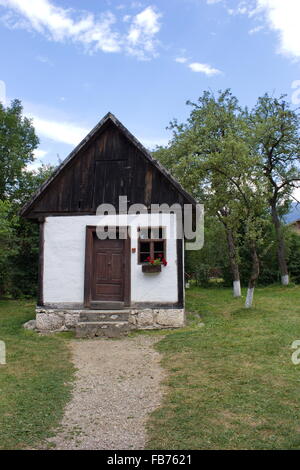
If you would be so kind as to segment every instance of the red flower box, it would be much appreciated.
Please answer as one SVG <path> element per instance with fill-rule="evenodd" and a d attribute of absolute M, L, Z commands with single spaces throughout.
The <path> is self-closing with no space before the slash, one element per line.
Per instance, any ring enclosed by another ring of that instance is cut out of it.
<path fill-rule="evenodd" d="M 146 265 L 142 265 L 142 272 L 145 273 L 157 273 L 161 272 L 161 265 L 145 264 Z"/>

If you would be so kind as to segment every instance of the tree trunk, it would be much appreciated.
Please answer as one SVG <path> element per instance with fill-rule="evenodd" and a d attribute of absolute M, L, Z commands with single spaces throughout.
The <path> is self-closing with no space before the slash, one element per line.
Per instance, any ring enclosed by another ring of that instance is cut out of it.
<path fill-rule="evenodd" d="M 250 308 L 252 307 L 254 292 L 255 287 L 257 279 L 258 279 L 260 271 L 260 264 L 256 249 L 256 246 L 254 242 L 251 245 L 252 268 L 251 274 L 248 286 L 247 295 L 245 304 L 245 308 Z"/>
<path fill-rule="evenodd" d="M 289 279 L 288 268 L 286 258 L 286 250 L 284 237 L 282 231 L 282 226 L 278 214 L 275 201 L 271 201 L 271 208 L 272 218 L 275 229 L 277 244 L 277 250 L 278 262 L 281 275 L 281 279 L 282 285 L 289 285 Z"/>
<path fill-rule="evenodd" d="M 231 270 L 233 277 L 233 293 L 234 297 L 240 297 L 241 295 L 241 290 L 240 279 L 239 268 L 237 260 L 237 256 L 235 242 L 232 230 L 225 226 L 226 234 L 230 263 L 231 269 Z"/>

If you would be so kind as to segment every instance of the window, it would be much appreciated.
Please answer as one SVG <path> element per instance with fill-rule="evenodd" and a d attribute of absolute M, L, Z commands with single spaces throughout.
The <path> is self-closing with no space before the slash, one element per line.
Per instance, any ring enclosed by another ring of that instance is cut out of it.
<path fill-rule="evenodd" d="M 149 256 L 152 259 L 158 258 L 161 254 L 163 258 L 166 258 L 166 242 L 164 234 L 164 228 L 160 227 L 154 227 L 150 228 L 139 228 L 138 259 L 138 263 L 141 264 L 146 263 Z"/>

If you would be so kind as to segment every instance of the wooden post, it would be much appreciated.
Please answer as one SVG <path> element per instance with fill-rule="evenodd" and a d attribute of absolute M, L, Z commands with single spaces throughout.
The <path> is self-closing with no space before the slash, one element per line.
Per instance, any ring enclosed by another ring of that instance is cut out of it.
<path fill-rule="evenodd" d="M 178 308 L 184 308 L 184 275 L 183 254 L 183 240 L 181 239 L 177 239 L 177 269 L 178 291 Z"/>
<path fill-rule="evenodd" d="M 45 219 L 43 218 L 39 218 L 39 259 L 38 280 L 38 305 L 43 307 L 44 303 L 43 287 L 44 261 L 44 229 Z"/>

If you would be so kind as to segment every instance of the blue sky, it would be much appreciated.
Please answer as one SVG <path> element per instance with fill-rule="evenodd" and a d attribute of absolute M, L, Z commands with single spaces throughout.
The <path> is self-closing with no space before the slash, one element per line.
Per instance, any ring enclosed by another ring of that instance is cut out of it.
<path fill-rule="evenodd" d="M 32 116 L 41 142 L 37 156 L 39 161 L 56 163 L 58 154 L 62 160 L 85 135 L 108 111 L 112 112 L 149 148 L 166 143 L 169 135 L 166 126 L 175 117 L 182 121 L 187 117 L 189 109 L 185 104 L 186 100 L 195 100 L 208 88 L 214 91 L 230 87 L 243 104 L 254 105 L 256 98 L 266 91 L 277 94 L 286 93 L 295 106 L 300 103 L 300 27 L 300 0 L 294 0 L 165 0 L 150 1 L 92 0 L 0 0 L 0 98 L 8 103 L 13 98 L 21 98 L 27 115 Z"/>

